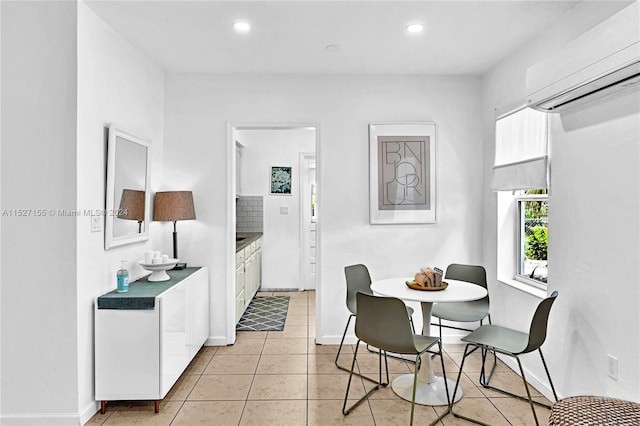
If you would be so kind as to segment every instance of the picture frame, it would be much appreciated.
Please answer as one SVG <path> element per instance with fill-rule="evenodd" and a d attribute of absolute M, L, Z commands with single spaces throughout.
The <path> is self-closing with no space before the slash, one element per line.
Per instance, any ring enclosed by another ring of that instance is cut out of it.
<path fill-rule="evenodd" d="M 288 196 L 292 195 L 292 166 L 271 166 L 270 171 L 270 195 L 283 195 Z"/>
<path fill-rule="evenodd" d="M 436 159 L 437 131 L 435 123 L 418 122 L 416 123 L 386 123 L 369 125 L 369 156 L 370 224 L 419 224 L 436 222 Z"/>

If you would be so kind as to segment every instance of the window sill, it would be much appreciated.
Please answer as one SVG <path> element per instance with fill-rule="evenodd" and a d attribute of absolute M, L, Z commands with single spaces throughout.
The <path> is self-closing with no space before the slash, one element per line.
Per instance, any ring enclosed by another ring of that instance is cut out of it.
<path fill-rule="evenodd" d="M 547 291 L 543 289 L 536 288 L 532 286 L 518 281 L 514 279 L 502 278 L 498 278 L 498 281 L 501 283 L 514 288 L 521 291 L 529 294 L 542 300 L 547 297 Z"/>

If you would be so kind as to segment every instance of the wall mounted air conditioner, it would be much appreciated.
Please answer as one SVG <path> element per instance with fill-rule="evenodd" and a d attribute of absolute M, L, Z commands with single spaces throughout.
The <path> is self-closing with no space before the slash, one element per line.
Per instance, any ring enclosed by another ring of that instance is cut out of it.
<path fill-rule="evenodd" d="M 640 83 L 640 3 L 636 1 L 608 19 L 572 41 L 549 57 L 527 69 L 527 79 L 528 106 L 542 111 L 558 111 L 577 107 L 591 101 L 615 94 L 624 90 L 631 90 Z"/>

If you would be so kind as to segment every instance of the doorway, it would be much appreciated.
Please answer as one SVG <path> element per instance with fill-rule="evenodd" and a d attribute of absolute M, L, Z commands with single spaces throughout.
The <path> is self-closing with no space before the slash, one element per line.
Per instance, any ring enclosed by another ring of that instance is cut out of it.
<path fill-rule="evenodd" d="M 301 192 L 299 209 L 301 213 L 300 216 L 300 269 L 299 290 L 314 290 L 316 286 L 317 254 L 317 196 L 316 188 L 317 184 L 316 179 L 316 157 L 315 153 L 300 153 L 300 183 L 299 187 Z"/>
<path fill-rule="evenodd" d="M 319 259 L 318 210 L 312 207 L 312 202 L 319 193 L 320 183 L 316 172 L 317 168 L 316 157 L 318 141 L 318 125 L 248 125 L 228 124 L 227 140 L 228 144 L 228 222 L 227 290 L 226 303 L 227 343 L 235 343 L 236 310 L 235 295 L 236 281 L 235 266 L 235 236 L 238 224 L 235 200 L 258 199 L 262 206 L 257 221 L 263 223 L 262 250 L 262 278 L 261 291 L 294 291 L 317 288 Z M 286 194 L 271 193 L 271 174 L 274 167 L 291 169 L 291 191 Z M 300 280 L 304 276 L 304 285 Z"/>

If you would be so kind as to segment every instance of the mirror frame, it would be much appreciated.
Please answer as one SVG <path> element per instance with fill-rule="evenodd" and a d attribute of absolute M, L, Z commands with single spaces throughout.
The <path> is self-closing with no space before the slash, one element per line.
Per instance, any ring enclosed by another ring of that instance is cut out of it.
<path fill-rule="evenodd" d="M 150 139 L 145 138 L 123 130 L 111 122 L 108 128 L 107 165 L 106 205 L 104 217 L 105 217 L 105 250 L 116 247 L 149 240 L 150 208 L 150 195 L 151 191 L 150 184 Z M 113 236 L 116 205 L 114 205 L 115 192 L 116 152 L 116 142 L 117 138 L 121 138 L 144 147 L 146 151 L 145 190 L 145 208 L 144 231 L 137 234 L 130 234 L 119 237 Z"/>

